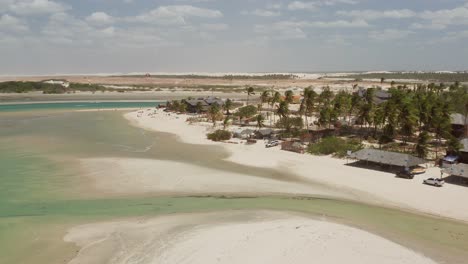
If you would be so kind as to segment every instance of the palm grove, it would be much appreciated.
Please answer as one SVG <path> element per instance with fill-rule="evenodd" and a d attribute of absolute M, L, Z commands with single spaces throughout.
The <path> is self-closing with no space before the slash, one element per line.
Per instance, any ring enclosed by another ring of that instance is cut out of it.
<path fill-rule="evenodd" d="M 290 106 L 293 102 L 293 92 L 289 90 L 282 94 L 274 89 L 261 91 L 258 105 L 254 106 L 251 97 L 254 93 L 254 89 L 250 87 L 246 90 L 248 97 L 248 105 L 237 109 L 237 113 L 231 114 L 232 102 L 228 102 L 224 109 L 224 130 L 226 130 L 226 124 L 233 116 L 255 122 L 258 129 L 268 124 L 283 129 L 283 137 L 298 137 L 308 133 L 311 125 L 327 128 L 336 128 L 335 135 L 359 136 L 360 140 L 366 139 L 370 143 L 374 143 L 383 148 L 391 148 L 395 151 L 412 153 L 426 159 L 429 153 L 435 154 L 435 158 L 444 150 L 454 153 L 458 152 L 460 144 L 457 138 L 452 135 L 451 118 L 452 113 L 459 113 L 464 116 L 468 116 L 468 97 L 467 88 L 457 82 L 449 86 L 442 84 L 416 85 L 410 88 L 406 85 L 392 86 L 388 91 L 388 99 L 383 101 L 377 101 L 375 95 L 381 88 L 369 88 L 362 93 L 344 91 L 334 92 L 325 86 L 320 93 L 316 93 L 312 88 L 306 88 L 301 95 L 300 105 L 297 110 L 291 111 Z M 217 118 L 223 120 L 220 116 L 222 108 L 218 106 L 212 106 L 208 113 L 214 123 Z M 335 141 L 337 145 L 343 142 Z"/>

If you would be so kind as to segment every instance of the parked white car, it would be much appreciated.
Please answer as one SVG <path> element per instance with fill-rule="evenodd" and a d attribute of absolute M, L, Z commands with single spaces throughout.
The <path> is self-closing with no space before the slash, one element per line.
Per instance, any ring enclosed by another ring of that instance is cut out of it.
<path fill-rule="evenodd" d="M 274 140 L 269 142 L 264 146 L 267 148 L 278 146 L 280 143 L 278 140 Z"/>
<path fill-rule="evenodd" d="M 433 185 L 433 186 L 442 187 L 444 184 L 445 183 L 444 180 L 435 178 L 428 178 L 423 181 L 424 184 Z"/>

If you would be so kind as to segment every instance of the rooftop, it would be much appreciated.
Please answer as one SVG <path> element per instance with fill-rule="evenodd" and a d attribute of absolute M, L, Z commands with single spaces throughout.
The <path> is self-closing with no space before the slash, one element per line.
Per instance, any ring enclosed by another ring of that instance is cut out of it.
<path fill-rule="evenodd" d="M 393 152 L 386 151 L 375 149 L 365 149 L 358 151 L 351 154 L 350 157 L 355 159 L 369 161 L 378 163 L 398 166 L 405 167 L 412 167 L 426 162 L 425 160 L 408 154 Z"/>
<path fill-rule="evenodd" d="M 451 124 L 454 125 L 460 125 L 464 126 L 468 120 L 464 120 L 466 119 L 464 115 L 457 113 L 451 115 Z"/>
<path fill-rule="evenodd" d="M 463 138 L 465 139 L 460 140 L 460 142 L 462 146 L 463 147 L 459 150 L 462 152 L 468 152 L 468 138 Z"/>

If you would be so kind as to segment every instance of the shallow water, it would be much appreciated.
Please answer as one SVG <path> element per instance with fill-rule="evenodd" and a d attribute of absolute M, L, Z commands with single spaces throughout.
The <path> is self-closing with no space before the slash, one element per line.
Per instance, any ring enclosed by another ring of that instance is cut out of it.
<path fill-rule="evenodd" d="M 11 112 L 24 111 L 53 110 L 60 110 L 67 109 L 72 110 L 95 109 L 107 109 L 130 108 L 140 108 L 138 107 L 146 108 L 153 107 L 159 104 L 155 101 L 141 102 L 123 101 L 115 102 L 97 101 L 93 102 L 87 101 L 77 101 L 75 102 L 65 102 L 43 103 L 8 103 L 0 104 L 0 112 Z"/>
<path fill-rule="evenodd" d="M 0 263 L 63 263 L 75 254 L 76 248 L 72 245 L 63 243 L 62 238 L 67 229 L 74 225 L 91 222 L 126 217 L 148 216 L 171 213 L 236 209 L 268 209 L 301 211 L 355 226 L 377 233 L 404 245 L 426 253 L 432 257 L 452 263 L 468 256 L 468 226 L 461 223 L 382 208 L 343 201 L 322 199 L 289 199 L 273 197 L 245 199 L 237 198 L 232 199 L 201 197 L 172 198 L 168 197 L 134 197 L 105 197 L 93 195 L 94 190 L 87 190 L 76 164 L 79 158 L 106 157 L 122 157 L 170 160 L 263 177 L 295 181 L 297 177 L 293 173 L 289 173 L 234 164 L 223 160 L 228 155 L 221 147 L 193 145 L 177 142 L 173 135 L 149 132 L 129 125 L 120 112 L 76 112 L 44 108 L 32 110 L 0 112 L 0 249 Z"/>

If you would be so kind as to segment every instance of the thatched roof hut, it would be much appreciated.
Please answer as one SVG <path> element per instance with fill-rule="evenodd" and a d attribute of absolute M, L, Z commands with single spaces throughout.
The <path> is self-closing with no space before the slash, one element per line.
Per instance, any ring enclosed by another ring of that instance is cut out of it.
<path fill-rule="evenodd" d="M 449 167 L 443 169 L 443 172 L 448 174 L 462 177 L 467 178 L 468 178 L 468 164 L 460 163 L 458 164 L 454 164 Z"/>
<path fill-rule="evenodd" d="M 416 166 L 420 164 L 426 163 L 427 162 L 423 159 L 407 154 L 386 151 L 375 149 L 365 149 L 358 151 L 351 154 L 350 157 L 359 160 L 368 161 L 377 163 L 397 166 L 404 167 L 411 167 Z"/>

